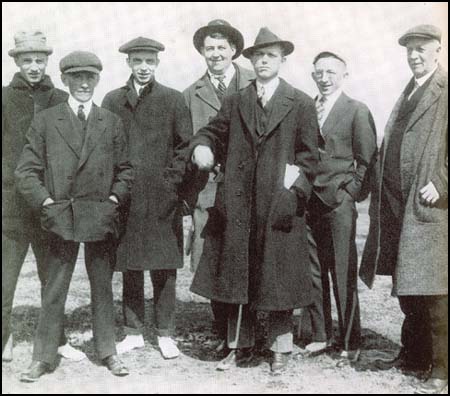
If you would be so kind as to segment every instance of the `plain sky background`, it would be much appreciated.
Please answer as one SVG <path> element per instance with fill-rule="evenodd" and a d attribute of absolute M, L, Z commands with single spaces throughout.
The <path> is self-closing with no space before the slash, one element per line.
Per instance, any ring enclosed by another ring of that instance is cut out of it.
<path fill-rule="evenodd" d="M 443 32 L 443 48 L 441 63 L 447 70 L 448 62 L 448 3 L 366 3 L 277 3 L 271 2 L 259 3 L 195 3 L 97 3 L 93 2 L 77 3 L 22 3 L 2 2 L 2 85 L 8 85 L 16 69 L 13 59 L 8 56 L 8 50 L 14 46 L 13 36 L 16 31 L 38 28 L 46 34 L 48 44 L 54 48 L 54 53 L 50 57 L 47 72 L 52 78 L 56 86 L 62 88 L 58 66 L 59 60 L 73 50 L 87 50 L 96 53 L 103 62 L 104 68 L 94 99 L 98 105 L 107 92 L 123 85 L 130 73 L 125 61 L 125 55 L 118 52 L 119 46 L 138 35 L 158 40 L 166 46 L 166 51 L 160 54 L 161 63 L 157 71 L 157 81 L 179 90 L 183 90 L 204 74 L 206 67 L 204 61 L 192 45 L 192 38 L 196 30 L 213 19 L 224 18 L 243 33 L 246 48 L 252 45 L 260 28 L 266 26 L 283 39 L 294 42 L 295 50 L 282 69 L 281 76 L 296 87 L 314 96 L 317 90 L 310 76 L 314 56 L 321 51 L 330 50 L 338 53 L 348 61 L 350 75 L 345 90 L 349 95 L 366 103 L 375 117 L 379 136 L 383 134 L 383 129 L 393 105 L 411 76 L 406 60 L 406 50 L 397 43 L 398 38 L 410 27 L 423 23 L 436 24 Z M 251 68 L 249 61 L 241 56 L 236 62 L 247 68 Z"/>

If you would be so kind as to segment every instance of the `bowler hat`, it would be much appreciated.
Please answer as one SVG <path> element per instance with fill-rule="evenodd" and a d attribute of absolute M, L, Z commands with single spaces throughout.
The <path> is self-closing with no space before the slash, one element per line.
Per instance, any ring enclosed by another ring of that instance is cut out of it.
<path fill-rule="evenodd" d="M 99 58 L 94 54 L 90 52 L 84 51 L 74 51 L 61 59 L 59 66 L 62 73 L 72 73 L 84 71 L 91 72 L 97 74 L 103 69 L 102 64 Z"/>
<path fill-rule="evenodd" d="M 14 37 L 15 44 L 15 48 L 8 51 L 9 56 L 14 57 L 19 54 L 23 53 L 32 52 L 40 52 L 45 53 L 49 56 L 54 50 L 46 44 L 46 37 L 41 31 L 37 30 L 32 31 L 21 31 L 16 33 Z"/>
<path fill-rule="evenodd" d="M 200 54 L 201 50 L 204 45 L 204 39 L 209 35 L 215 33 L 220 33 L 227 37 L 236 47 L 236 52 L 232 59 L 235 59 L 240 56 L 244 47 L 244 39 L 241 33 L 235 28 L 230 25 L 227 21 L 219 19 L 209 21 L 208 25 L 202 27 L 196 31 L 193 38 L 193 42 L 195 47 Z"/>
<path fill-rule="evenodd" d="M 163 44 L 155 40 L 143 37 L 138 37 L 124 44 L 119 48 L 119 52 L 128 54 L 134 51 L 145 51 L 158 52 L 166 50 Z"/>
<path fill-rule="evenodd" d="M 246 48 L 243 52 L 243 57 L 250 58 L 255 50 L 261 48 L 277 44 L 283 48 L 283 55 L 285 56 L 291 54 L 294 50 L 294 44 L 289 41 L 282 40 L 268 29 L 267 27 L 260 28 L 260 30 L 256 38 L 253 46 Z"/>
<path fill-rule="evenodd" d="M 419 38 L 434 39 L 441 42 L 441 30 L 437 27 L 432 25 L 428 25 L 422 24 L 424 25 L 419 25 L 414 27 L 410 29 L 406 32 L 399 38 L 398 43 L 402 46 L 406 46 L 408 41 L 413 38 Z"/>

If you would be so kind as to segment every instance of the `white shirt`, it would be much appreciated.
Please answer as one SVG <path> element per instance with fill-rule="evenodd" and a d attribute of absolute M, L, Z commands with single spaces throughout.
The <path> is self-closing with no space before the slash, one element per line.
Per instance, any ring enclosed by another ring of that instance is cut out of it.
<path fill-rule="evenodd" d="M 320 128 L 322 128 L 329 114 L 337 101 L 343 92 L 342 88 L 339 89 L 338 89 L 333 93 L 325 97 L 326 99 L 324 103 L 323 104 L 324 110 L 322 118 L 320 122 L 319 123 Z M 316 104 L 323 96 L 323 95 L 319 95 L 316 99 Z"/>
<path fill-rule="evenodd" d="M 261 88 L 261 86 L 264 90 L 264 93 L 265 103 L 269 102 L 272 97 L 274 94 L 280 83 L 280 81 L 279 77 L 277 77 L 273 79 L 266 83 L 261 83 L 260 81 L 256 80 L 257 93 L 258 92 L 260 92 Z"/>
<path fill-rule="evenodd" d="M 224 76 L 224 80 L 223 81 L 224 85 L 228 88 L 234 76 L 235 72 L 233 65 L 230 65 L 223 75 L 216 75 L 212 73 L 208 70 L 208 73 L 210 80 L 215 88 L 218 89 L 219 81 L 216 77 L 220 76 Z"/>
<path fill-rule="evenodd" d="M 147 87 L 150 83 L 150 82 L 144 85 L 142 85 L 138 84 L 134 78 L 133 79 L 133 84 L 136 92 L 139 97 L 139 93 L 141 89 L 145 89 L 145 87 Z"/>
<path fill-rule="evenodd" d="M 89 116 L 92 106 L 93 102 L 92 99 L 87 102 L 82 103 L 82 102 L 77 101 L 72 95 L 70 95 L 68 101 L 68 103 L 70 107 L 75 114 L 76 115 L 78 114 L 79 106 L 83 104 L 84 109 L 83 110 L 87 119 Z"/>
<path fill-rule="evenodd" d="M 414 81 L 415 83 L 414 88 L 410 94 L 409 93 L 408 100 L 409 100 L 417 90 L 418 89 L 422 86 L 424 85 L 437 69 L 438 67 L 438 65 L 436 65 L 434 69 L 430 72 L 423 76 L 419 78 L 415 78 Z"/>

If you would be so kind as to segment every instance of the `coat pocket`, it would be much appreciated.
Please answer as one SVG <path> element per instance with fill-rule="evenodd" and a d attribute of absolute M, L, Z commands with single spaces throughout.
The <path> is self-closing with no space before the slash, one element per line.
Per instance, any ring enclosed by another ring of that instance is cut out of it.
<path fill-rule="evenodd" d="M 440 200 L 435 204 L 431 206 L 426 206 L 420 202 L 420 193 L 421 192 L 417 191 L 414 198 L 413 207 L 413 211 L 415 219 L 419 222 L 424 223 L 440 223 L 445 221 L 448 217 L 448 201 L 444 202 Z"/>
<path fill-rule="evenodd" d="M 73 214 L 70 200 L 60 200 L 44 206 L 41 209 L 41 227 L 45 230 L 58 236 L 65 240 L 73 240 Z"/>
<path fill-rule="evenodd" d="M 271 221 L 272 227 L 275 230 L 286 232 L 290 232 L 292 228 L 293 220 L 297 213 L 297 195 L 293 192 L 286 189 L 280 189 L 275 195 L 274 201 L 273 201 Z"/>

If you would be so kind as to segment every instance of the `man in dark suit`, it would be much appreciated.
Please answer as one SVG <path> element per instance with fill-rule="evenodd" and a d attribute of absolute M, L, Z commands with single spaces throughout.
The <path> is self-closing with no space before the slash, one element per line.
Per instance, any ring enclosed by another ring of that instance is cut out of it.
<path fill-rule="evenodd" d="M 320 127 L 319 144 L 320 161 L 308 210 L 309 237 L 314 289 L 314 301 L 307 311 L 310 315 L 313 334 L 313 342 L 305 347 L 311 353 L 321 353 L 332 340 L 332 326 L 329 272 L 331 272 L 339 322 L 339 346 L 342 350 L 339 365 L 358 360 L 360 343 L 360 319 L 357 287 L 356 212 L 355 202 L 366 198 L 363 185 L 376 153 L 376 131 L 372 116 L 366 105 L 348 97 L 343 91 L 343 84 L 347 76 L 346 62 L 339 56 L 330 52 L 322 52 L 315 57 L 312 76 L 318 87 L 320 93 L 316 100 L 317 115 Z"/>
<path fill-rule="evenodd" d="M 244 47 L 244 40 L 241 33 L 224 20 L 214 20 L 196 31 L 193 40 L 195 48 L 204 58 L 208 69 L 206 73 L 183 92 L 192 120 L 194 133 L 206 125 L 216 115 L 220 108 L 224 98 L 248 86 L 255 78 L 254 72 L 246 69 L 234 62 L 241 54 Z M 209 215 L 208 211 L 214 204 L 217 189 L 223 187 L 223 174 L 220 170 L 220 163 L 210 175 L 205 187 L 199 194 L 193 215 L 194 232 L 191 253 L 191 268 L 194 272 L 198 266 L 203 250 L 204 240 L 203 231 Z M 227 324 L 226 314 L 227 310 L 226 306 L 216 301 L 210 301 L 214 316 L 214 327 L 220 341 L 217 350 L 222 350 L 225 344 Z"/>
<path fill-rule="evenodd" d="M 11 314 L 14 296 L 21 269 L 30 244 L 36 260 L 37 271 L 41 285 L 41 294 L 47 278 L 47 263 L 45 259 L 47 247 L 47 234 L 40 228 L 39 213 L 31 209 L 17 191 L 14 173 L 25 143 L 25 136 L 35 114 L 67 100 L 67 93 L 55 88 L 49 76 L 45 74 L 49 56 L 53 50 L 47 44 L 45 35 L 39 31 L 28 31 L 15 34 L 15 47 L 8 52 L 13 58 L 19 70 L 15 75 L 9 86 L 3 88 L 2 93 L 2 357 L 4 361 L 12 361 L 13 339 L 10 329 Z M 85 354 L 69 345 L 62 329 L 58 351 L 61 356 L 73 360 L 81 360 L 85 358 Z"/>
<path fill-rule="evenodd" d="M 114 328 L 115 324 L 112 288 L 112 269 L 110 257 L 114 239 L 119 235 L 118 210 L 128 199 L 134 172 L 128 160 L 127 140 L 119 117 L 93 104 L 92 99 L 102 66 L 97 56 L 88 52 L 76 51 L 63 58 L 60 63 L 63 83 L 68 87 L 70 94 L 68 101 L 38 114 L 35 118 L 27 135 L 27 141 L 16 171 L 18 189 L 30 206 L 41 211 L 41 227 L 49 232 L 48 275 L 34 347 L 32 364 L 20 379 L 25 382 L 34 382 L 47 372 L 55 360 L 58 346 L 58 337 L 63 325 L 65 303 L 80 244 L 85 243 L 85 262 L 91 288 L 94 340 L 99 357 L 114 375 L 123 376 L 129 374 L 116 355 Z"/>

